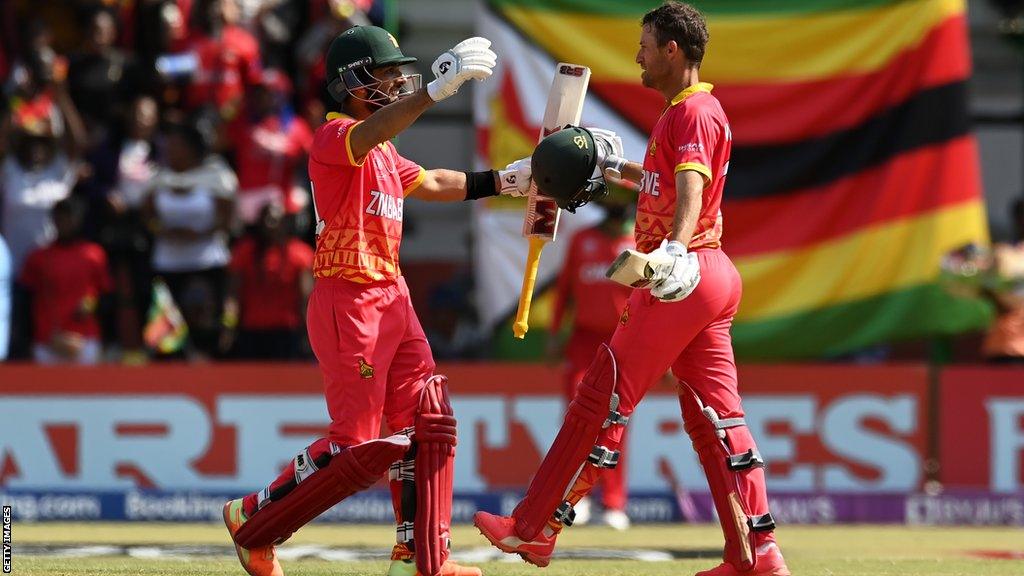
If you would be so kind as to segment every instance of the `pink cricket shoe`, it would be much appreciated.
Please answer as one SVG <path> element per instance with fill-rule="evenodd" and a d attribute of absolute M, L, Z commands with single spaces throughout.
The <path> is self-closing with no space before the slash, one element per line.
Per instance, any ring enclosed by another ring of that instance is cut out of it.
<path fill-rule="evenodd" d="M 517 537 L 515 533 L 515 520 L 510 517 L 499 516 L 484 512 L 477 512 L 474 516 L 474 525 L 480 530 L 481 534 L 500 550 L 510 554 L 518 554 L 527 562 L 540 567 L 548 567 L 556 542 L 556 535 L 548 538 L 542 534 L 535 540 L 527 542 Z"/>
<path fill-rule="evenodd" d="M 279 564 L 274 546 L 251 549 L 246 549 L 234 542 L 234 537 L 239 528 L 247 521 L 242 505 L 243 499 L 237 499 L 225 503 L 223 510 L 223 518 L 236 550 L 237 555 L 242 566 L 250 576 L 284 576 L 284 572 Z"/>
<path fill-rule="evenodd" d="M 757 549 L 757 558 L 754 570 L 740 572 L 730 564 L 724 562 L 715 568 L 697 573 L 695 576 L 792 576 L 776 543 L 771 540 L 760 545 Z"/>

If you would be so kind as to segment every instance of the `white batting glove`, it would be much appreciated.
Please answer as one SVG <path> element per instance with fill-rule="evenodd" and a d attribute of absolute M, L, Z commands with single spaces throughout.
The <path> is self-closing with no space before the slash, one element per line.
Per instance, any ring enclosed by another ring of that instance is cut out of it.
<path fill-rule="evenodd" d="M 496 64 L 496 55 L 490 48 L 491 42 L 485 38 L 479 37 L 472 37 L 461 42 L 451 49 L 440 55 L 430 67 L 436 78 L 427 85 L 427 91 L 430 97 L 436 102 L 454 95 L 463 83 L 470 79 L 483 80 L 491 76 L 493 68 Z"/>
<path fill-rule="evenodd" d="M 598 153 L 597 165 L 602 173 L 607 173 L 616 178 L 621 179 L 621 171 L 627 161 L 624 157 L 624 148 L 622 140 L 616 133 L 610 130 L 595 128 L 588 128 L 594 139 Z"/>
<path fill-rule="evenodd" d="M 674 302 L 684 299 L 692 293 L 699 283 L 700 279 L 700 269 L 696 254 L 687 252 L 685 245 L 677 241 L 663 240 L 661 246 L 651 253 L 652 259 L 668 257 L 672 258 L 672 265 L 663 278 L 654 282 L 650 292 L 653 296 L 664 302 Z"/>
<path fill-rule="evenodd" d="M 500 194 L 515 197 L 519 197 L 527 195 L 530 189 L 532 172 L 530 156 L 515 161 L 507 165 L 504 170 L 499 170 L 498 174 L 501 185 L 500 190 Z"/>

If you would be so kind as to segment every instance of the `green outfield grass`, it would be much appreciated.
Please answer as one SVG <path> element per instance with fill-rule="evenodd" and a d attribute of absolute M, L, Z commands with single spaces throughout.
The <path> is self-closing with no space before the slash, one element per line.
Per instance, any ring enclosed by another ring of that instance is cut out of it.
<path fill-rule="evenodd" d="M 863 525 L 848 527 L 785 527 L 779 531 L 780 542 L 794 575 L 859 576 L 1024 575 L 1024 561 L 974 558 L 969 553 L 982 550 L 1024 553 L 1024 530 L 1009 528 L 915 528 Z M 222 526 L 207 524 L 14 524 L 13 539 L 15 543 L 14 574 L 35 575 L 244 575 L 232 554 L 194 558 L 189 561 L 124 557 L 71 558 L 18 555 L 17 545 L 102 544 L 116 545 L 171 544 L 223 545 L 228 543 Z M 667 550 L 685 559 L 660 562 L 555 559 L 543 572 L 521 561 L 480 563 L 486 574 L 497 576 L 528 575 L 541 576 L 578 575 L 688 575 L 717 563 L 714 551 L 720 547 L 720 536 L 716 526 L 641 526 L 624 533 L 596 527 L 578 527 L 567 530 L 560 540 L 560 550 L 598 548 Z M 316 544 L 352 548 L 384 549 L 393 541 L 393 529 L 386 526 L 312 525 L 298 533 L 285 547 Z M 384 576 L 386 561 L 328 561 L 303 559 L 283 563 L 288 575 L 327 576 L 350 575 Z M 470 526 L 459 526 L 454 533 L 456 549 L 483 548 L 487 542 Z"/>

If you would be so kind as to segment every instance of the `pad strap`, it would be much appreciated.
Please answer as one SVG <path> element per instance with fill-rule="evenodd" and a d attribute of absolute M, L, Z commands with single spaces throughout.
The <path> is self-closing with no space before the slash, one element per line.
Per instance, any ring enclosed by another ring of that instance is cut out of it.
<path fill-rule="evenodd" d="M 620 451 L 611 450 L 603 446 L 598 445 L 593 447 L 588 457 L 588 462 L 600 468 L 614 469 L 618 464 L 620 456 Z"/>
<path fill-rule="evenodd" d="M 735 471 L 745 470 L 756 467 L 761 468 L 765 467 L 765 463 L 759 452 L 754 448 L 750 448 L 744 453 L 727 456 L 727 465 L 730 470 Z"/>
<path fill-rule="evenodd" d="M 776 528 L 776 524 L 774 518 L 770 512 L 760 515 L 755 515 L 750 517 L 749 522 L 751 530 L 757 532 L 762 532 L 771 531 Z"/>

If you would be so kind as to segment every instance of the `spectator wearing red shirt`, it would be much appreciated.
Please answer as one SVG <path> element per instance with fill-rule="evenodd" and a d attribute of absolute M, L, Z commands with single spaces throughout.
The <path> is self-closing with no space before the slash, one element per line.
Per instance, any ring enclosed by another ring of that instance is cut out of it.
<path fill-rule="evenodd" d="M 292 86 L 287 76 L 278 70 L 268 69 L 261 76 L 259 84 L 249 92 L 245 123 L 237 123 L 238 129 L 233 139 L 236 147 L 235 157 L 239 181 L 239 191 L 237 208 L 239 219 L 246 224 L 255 223 L 264 207 L 271 202 L 283 206 L 288 214 L 295 214 L 308 205 L 308 192 L 296 184 L 297 169 L 305 164 L 305 160 L 313 139 L 312 131 L 304 119 L 293 114 L 287 105 Z"/>
<path fill-rule="evenodd" d="M 633 219 L 630 194 L 624 188 L 610 187 L 609 195 L 597 202 L 605 211 L 605 218 L 596 226 L 578 231 L 571 239 L 565 263 L 558 277 L 548 351 L 549 358 L 558 358 L 561 347 L 560 334 L 563 320 L 570 308 L 575 312 L 571 332 L 564 348 L 565 370 L 564 391 L 568 402 L 574 397 L 577 385 L 591 363 L 598 346 L 610 340 L 632 290 L 608 280 L 605 275 L 607 268 L 623 250 L 635 247 L 632 233 Z M 602 487 L 603 523 L 621 530 L 629 528 L 629 519 L 625 512 L 627 497 L 625 478 L 625 450 L 621 449 L 619 466 L 605 471 L 601 478 Z M 590 515 L 588 499 L 576 505 L 576 523 L 587 522 Z"/>
<path fill-rule="evenodd" d="M 97 311 L 101 297 L 110 292 L 112 284 L 107 265 L 106 255 L 99 245 L 79 238 L 84 209 L 76 199 L 69 198 L 56 203 L 52 210 L 52 219 L 57 232 L 55 243 L 31 253 L 26 261 L 19 278 L 19 284 L 31 295 L 33 322 L 33 357 L 38 363 L 49 364 L 67 363 L 94 364 L 101 360 L 102 351 Z"/>
<path fill-rule="evenodd" d="M 193 109 L 208 105 L 214 106 L 224 120 L 234 119 L 240 110 L 246 88 L 259 82 L 261 71 L 259 45 L 254 36 L 237 24 L 241 14 L 236 0 L 199 0 L 193 8 L 192 13 L 196 23 L 196 35 L 187 42 L 187 50 L 195 55 L 197 68 L 191 82 L 186 91 L 186 105 Z"/>
<path fill-rule="evenodd" d="M 314 253 L 307 244 L 289 235 L 289 219 L 279 204 L 271 203 L 263 208 L 259 223 L 254 233 L 241 239 L 233 250 L 229 271 L 228 289 L 225 305 L 225 337 L 221 344 L 227 349 L 231 344 L 236 323 L 238 328 L 238 337 L 234 347 L 235 356 L 244 359 L 295 359 L 301 357 L 301 344 L 304 340 L 306 303 L 313 286 L 312 268 Z"/>

